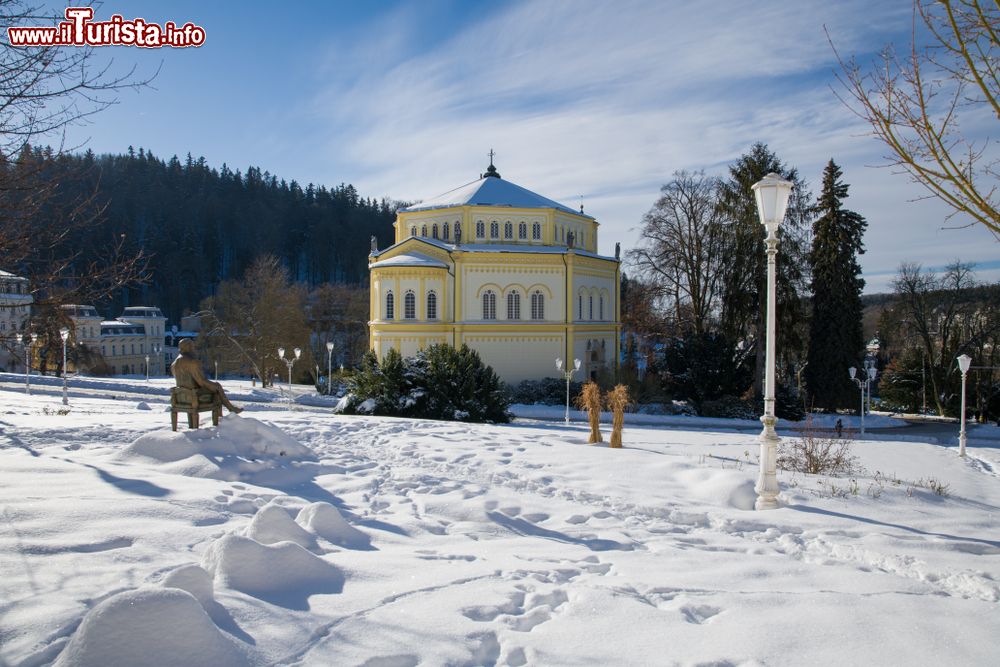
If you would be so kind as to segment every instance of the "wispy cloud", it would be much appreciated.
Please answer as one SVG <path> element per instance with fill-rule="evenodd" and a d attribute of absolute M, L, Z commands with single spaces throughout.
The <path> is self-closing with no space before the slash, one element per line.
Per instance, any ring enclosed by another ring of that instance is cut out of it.
<path fill-rule="evenodd" d="M 830 91 L 835 61 L 824 31 L 824 24 L 843 52 L 869 54 L 888 40 L 906 36 L 910 15 L 909 3 L 743 3 L 547 2 L 514 3 L 429 43 L 426 27 L 405 8 L 363 35 L 378 35 L 372 44 L 337 42 L 330 53 L 353 54 L 349 75 L 332 75 L 313 102 L 333 128 L 324 142 L 334 169 L 350 163 L 352 178 L 363 191 L 385 193 L 404 200 L 428 197 L 475 178 L 485 165 L 487 149 L 495 147 L 503 176 L 575 207 L 582 195 L 588 212 L 601 219 L 604 251 L 617 240 L 631 246 L 639 220 L 673 170 L 702 168 L 718 174 L 754 141 L 764 141 L 815 185 L 830 156 L 840 163 L 852 188 L 851 204 L 870 219 L 865 269 L 875 277 L 908 258 L 939 265 L 954 256 L 986 260 L 996 253 L 991 237 L 976 230 L 943 234 L 937 231 L 946 212 L 933 203 L 907 204 L 922 193 L 902 177 L 866 167 L 880 162 L 879 147 Z"/>

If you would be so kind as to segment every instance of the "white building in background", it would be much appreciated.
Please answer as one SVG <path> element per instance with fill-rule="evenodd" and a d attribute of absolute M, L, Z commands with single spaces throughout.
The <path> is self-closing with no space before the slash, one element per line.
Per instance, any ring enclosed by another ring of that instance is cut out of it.
<path fill-rule="evenodd" d="M 399 210 L 395 224 L 395 244 L 381 251 L 373 248 L 370 258 L 370 346 L 381 358 L 391 347 L 408 356 L 433 343 L 468 344 L 507 382 L 560 376 L 555 359 L 582 360 L 580 379 L 595 378 L 616 371 L 621 326 L 619 311 L 620 274 L 618 258 L 598 255 L 598 223 L 594 218 L 502 179 L 492 163 L 481 178 L 430 200 Z"/>
<path fill-rule="evenodd" d="M 78 342 L 100 352 L 113 375 L 142 375 L 146 373 L 146 363 L 148 358 L 150 376 L 161 376 L 166 374 L 165 349 L 165 337 L 164 332 L 166 320 L 159 308 L 146 306 L 126 307 L 121 316 L 114 320 L 102 320 L 95 307 L 88 305 L 67 305 L 62 307 L 74 326 L 74 336 Z"/>
<path fill-rule="evenodd" d="M 0 370 L 12 371 L 23 370 L 23 352 L 21 348 L 21 339 L 27 331 L 33 299 L 30 290 L 29 281 L 25 278 L 0 270 Z"/>

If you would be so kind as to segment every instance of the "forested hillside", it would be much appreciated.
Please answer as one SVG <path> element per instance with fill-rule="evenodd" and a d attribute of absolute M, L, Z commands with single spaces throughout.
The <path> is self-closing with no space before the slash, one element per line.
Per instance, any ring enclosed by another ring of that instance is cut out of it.
<path fill-rule="evenodd" d="M 220 281 L 240 277 L 257 256 L 269 252 L 285 262 L 293 280 L 312 286 L 327 282 L 360 283 L 366 280 L 370 236 L 375 235 L 382 247 L 391 242 L 396 202 L 362 198 L 351 184 L 326 187 L 288 182 L 256 167 L 233 171 L 224 164 L 219 170 L 208 166 L 204 159 L 160 159 L 146 150 L 130 148 L 125 155 L 64 154 L 51 159 L 45 149 L 34 149 L 33 163 L 45 163 L 45 171 L 56 172 L 62 198 L 93 196 L 93 204 L 103 208 L 98 225 L 87 226 L 86 237 L 76 239 L 87 255 L 100 253 L 100 248 L 124 234 L 125 250 L 142 250 L 149 258 L 149 281 L 116 294 L 111 303 L 97 304 L 105 315 L 117 315 L 124 305 L 159 305 L 173 322 L 186 310 L 194 310 Z"/>

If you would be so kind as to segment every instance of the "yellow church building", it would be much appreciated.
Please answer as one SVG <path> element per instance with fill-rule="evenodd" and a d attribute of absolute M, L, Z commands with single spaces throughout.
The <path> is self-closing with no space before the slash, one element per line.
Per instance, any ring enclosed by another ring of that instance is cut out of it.
<path fill-rule="evenodd" d="M 556 367 L 556 358 L 582 361 L 577 379 L 595 378 L 616 371 L 620 333 L 620 263 L 616 246 L 616 257 L 598 255 L 598 223 L 593 217 L 567 207 L 501 178 L 492 162 L 480 179 L 397 212 L 394 245 L 380 251 L 373 245 L 370 257 L 370 346 L 380 358 L 392 347 L 407 357 L 434 343 L 469 344 L 507 383 L 561 376 Z"/>

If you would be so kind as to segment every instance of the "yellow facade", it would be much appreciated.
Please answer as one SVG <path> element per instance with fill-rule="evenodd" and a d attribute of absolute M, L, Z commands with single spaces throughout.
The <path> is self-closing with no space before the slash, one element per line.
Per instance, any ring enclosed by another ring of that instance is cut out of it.
<path fill-rule="evenodd" d="M 553 202 L 554 207 L 466 205 L 452 205 L 400 211 L 395 224 L 395 243 L 389 248 L 371 253 L 370 347 L 381 357 L 392 347 L 408 356 L 433 343 L 468 344 L 507 382 L 558 376 L 556 358 L 582 361 L 577 380 L 615 374 L 619 357 L 620 321 L 618 298 L 620 291 L 620 270 L 618 258 L 597 256 L 598 222 L 589 216 L 575 213 Z M 461 240 L 456 244 L 456 228 Z"/>

